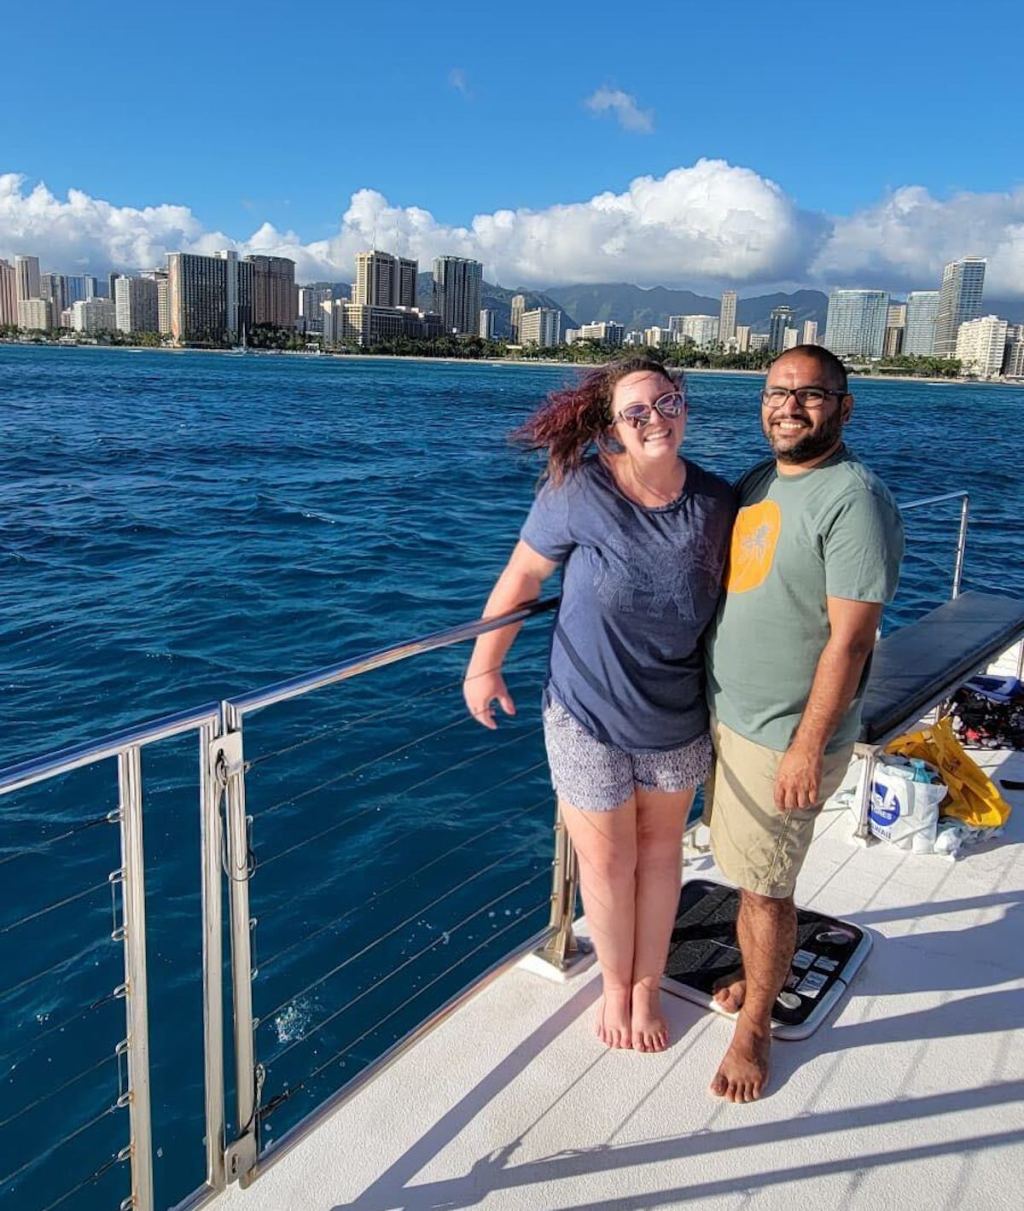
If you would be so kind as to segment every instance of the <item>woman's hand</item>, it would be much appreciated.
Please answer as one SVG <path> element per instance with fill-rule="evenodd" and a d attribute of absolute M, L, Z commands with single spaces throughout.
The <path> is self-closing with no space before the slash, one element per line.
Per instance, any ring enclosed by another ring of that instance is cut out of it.
<path fill-rule="evenodd" d="M 512 716 L 516 714 L 515 705 L 500 671 L 493 670 L 478 675 L 468 674 L 463 684 L 464 697 L 470 713 L 481 724 L 491 730 L 497 729 L 492 703 L 496 700 L 506 715 Z"/>

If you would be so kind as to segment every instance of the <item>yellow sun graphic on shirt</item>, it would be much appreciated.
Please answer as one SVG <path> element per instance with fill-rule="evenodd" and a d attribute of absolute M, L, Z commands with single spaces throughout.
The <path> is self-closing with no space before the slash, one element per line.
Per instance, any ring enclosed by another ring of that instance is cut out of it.
<path fill-rule="evenodd" d="M 729 561 L 725 582 L 727 592 L 740 593 L 752 590 L 763 584 L 771 569 L 781 527 L 781 512 L 777 502 L 766 500 L 739 510 L 732 534 Z"/>

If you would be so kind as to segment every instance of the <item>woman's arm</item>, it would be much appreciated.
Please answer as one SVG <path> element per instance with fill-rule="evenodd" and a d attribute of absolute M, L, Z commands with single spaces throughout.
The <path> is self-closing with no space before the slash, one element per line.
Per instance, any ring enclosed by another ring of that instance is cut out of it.
<path fill-rule="evenodd" d="M 497 726 L 491 704 L 496 700 L 507 715 L 515 715 L 515 707 L 500 671 L 502 663 L 522 624 L 518 622 L 478 637 L 464 680 L 464 696 L 469 712 L 484 726 L 494 730 Z M 487 600 L 482 617 L 486 618 L 499 616 L 538 599 L 542 584 L 557 568 L 558 564 L 542 556 L 520 539 Z"/>

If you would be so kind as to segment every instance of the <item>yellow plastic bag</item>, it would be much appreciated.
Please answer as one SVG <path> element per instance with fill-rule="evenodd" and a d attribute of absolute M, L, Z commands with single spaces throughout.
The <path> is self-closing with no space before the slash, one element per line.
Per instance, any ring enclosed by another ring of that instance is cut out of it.
<path fill-rule="evenodd" d="M 984 772 L 963 749 L 953 734 L 951 717 L 946 716 L 933 726 L 897 737 L 886 747 L 886 751 L 909 758 L 920 757 L 938 767 L 949 790 L 949 799 L 941 808 L 941 814 L 957 817 L 972 827 L 998 827 L 1006 823 L 1011 813 L 1011 807 Z"/>

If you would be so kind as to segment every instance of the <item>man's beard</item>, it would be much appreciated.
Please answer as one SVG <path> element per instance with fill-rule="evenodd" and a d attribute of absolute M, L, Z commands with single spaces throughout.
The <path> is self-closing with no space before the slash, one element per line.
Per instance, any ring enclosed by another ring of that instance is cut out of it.
<path fill-rule="evenodd" d="M 835 412 L 817 431 L 809 430 L 797 441 L 783 450 L 777 449 L 774 438 L 776 430 L 766 421 L 763 426 L 765 434 L 779 462 L 798 465 L 812 461 L 831 450 L 841 439 L 843 426 L 841 409 L 837 408 Z"/>

